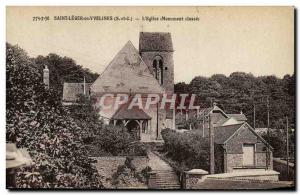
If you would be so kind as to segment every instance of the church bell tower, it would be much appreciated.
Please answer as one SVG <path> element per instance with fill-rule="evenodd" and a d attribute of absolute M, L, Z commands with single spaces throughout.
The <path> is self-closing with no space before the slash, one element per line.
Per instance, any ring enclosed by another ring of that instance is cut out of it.
<path fill-rule="evenodd" d="M 156 32 L 140 32 L 139 43 L 139 52 L 143 60 L 146 64 L 153 75 L 158 81 L 161 86 L 165 89 L 168 94 L 174 94 L 174 70 L 173 51 L 174 53 L 171 35 L 170 33 Z"/>

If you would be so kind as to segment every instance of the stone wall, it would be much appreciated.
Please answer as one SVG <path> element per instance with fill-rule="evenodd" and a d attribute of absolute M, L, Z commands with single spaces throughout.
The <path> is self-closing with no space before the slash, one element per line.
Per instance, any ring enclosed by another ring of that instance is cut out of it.
<path fill-rule="evenodd" d="M 227 172 L 232 172 L 234 167 L 242 167 L 243 165 L 243 154 L 229 154 L 225 155 L 227 156 Z"/>
<path fill-rule="evenodd" d="M 184 173 L 183 180 L 182 179 L 183 188 L 186 189 L 193 189 L 205 180 L 208 173 L 207 171 L 200 169 L 195 169 L 188 171 Z"/>

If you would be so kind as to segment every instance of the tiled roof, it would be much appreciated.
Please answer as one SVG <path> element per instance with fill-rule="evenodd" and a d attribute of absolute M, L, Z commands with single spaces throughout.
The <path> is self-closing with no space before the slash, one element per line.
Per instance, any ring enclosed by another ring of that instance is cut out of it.
<path fill-rule="evenodd" d="M 128 108 L 130 104 L 128 103 L 121 105 L 120 107 L 115 113 L 112 117 L 112 119 L 118 120 L 131 119 L 143 119 L 150 120 L 151 118 L 150 116 L 137 106 L 133 106 L 132 109 L 128 109 Z M 132 101 L 127 101 L 130 102 Z"/>
<path fill-rule="evenodd" d="M 214 127 L 214 133 L 215 143 L 218 144 L 222 144 L 227 140 L 228 140 L 230 136 L 234 134 L 244 123 L 240 124 L 239 124 L 224 126 Z M 209 130 L 210 129 L 206 128 L 204 133 L 205 137 L 208 137 L 209 135 Z"/>
<path fill-rule="evenodd" d="M 140 32 L 139 43 L 139 50 L 140 52 L 147 51 L 173 51 L 173 47 L 171 35 L 170 33 L 160 32 Z"/>
<path fill-rule="evenodd" d="M 216 127 L 214 128 L 215 138 L 215 143 L 220 144 L 222 144 L 232 136 L 243 124 L 244 126 L 243 122 L 242 124 L 238 124 L 225 126 Z"/>
<path fill-rule="evenodd" d="M 84 94 L 84 84 L 82 83 L 64 83 L 63 88 L 63 101 L 69 102 L 73 102 L 77 100 L 79 94 Z M 85 91 L 88 96 L 89 93 L 89 89 L 91 85 L 91 83 L 86 83 L 85 86 Z"/>
<path fill-rule="evenodd" d="M 141 58 L 138 52 L 131 42 L 129 40 L 122 49 L 118 53 L 113 59 L 100 76 L 96 80 L 91 87 L 91 92 L 96 94 L 111 93 L 122 93 L 131 94 L 135 93 L 146 94 L 153 93 L 158 94 L 162 94 L 165 92 L 158 82 L 154 77 L 147 66 Z"/>
<path fill-rule="evenodd" d="M 230 117 L 233 117 L 234 118 L 238 121 L 246 121 L 247 119 L 245 115 L 243 114 L 226 114 Z"/>

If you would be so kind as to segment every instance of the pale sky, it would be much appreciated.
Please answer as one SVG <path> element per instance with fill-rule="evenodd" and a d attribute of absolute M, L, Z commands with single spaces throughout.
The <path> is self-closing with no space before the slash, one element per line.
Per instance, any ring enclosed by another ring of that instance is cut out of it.
<path fill-rule="evenodd" d="M 256 76 L 273 74 L 280 77 L 294 72 L 294 7 L 15 7 L 14 7 L 7 7 L 7 43 L 17 44 L 28 52 L 29 56 L 46 55 L 53 53 L 73 58 L 79 64 L 100 74 L 122 47 L 130 40 L 138 50 L 139 31 L 158 32 L 170 32 L 172 36 L 174 51 L 175 82 L 183 81 L 189 82 L 196 76 L 209 76 L 219 73 L 227 75 L 236 71 L 251 72 Z M 134 21 L 54 21 L 53 16 L 132 16 Z M 194 17 L 199 17 L 200 21 L 173 21 L 169 22 L 163 21 L 146 22 L 141 20 L 142 16 L 171 17 L 185 16 Z M 33 16 L 50 16 L 50 21 L 33 21 Z"/>

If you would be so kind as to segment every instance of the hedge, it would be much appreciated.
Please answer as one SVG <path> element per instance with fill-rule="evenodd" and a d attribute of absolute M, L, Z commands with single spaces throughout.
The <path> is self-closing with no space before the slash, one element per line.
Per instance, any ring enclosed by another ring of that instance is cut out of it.
<path fill-rule="evenodd" d="M 207 139 L 202 137 L 201 133 L 196 131 L 181 132 L 177 132 L 171 129 L 163 129 L 162 132 L 162 136 L 164 140 L 165 144 L 165 149 L 167 153 L 167 156 L 190 169 L 195 169 L 193 168 L 208 170 L 209 166 L 209 143 Z"/>

